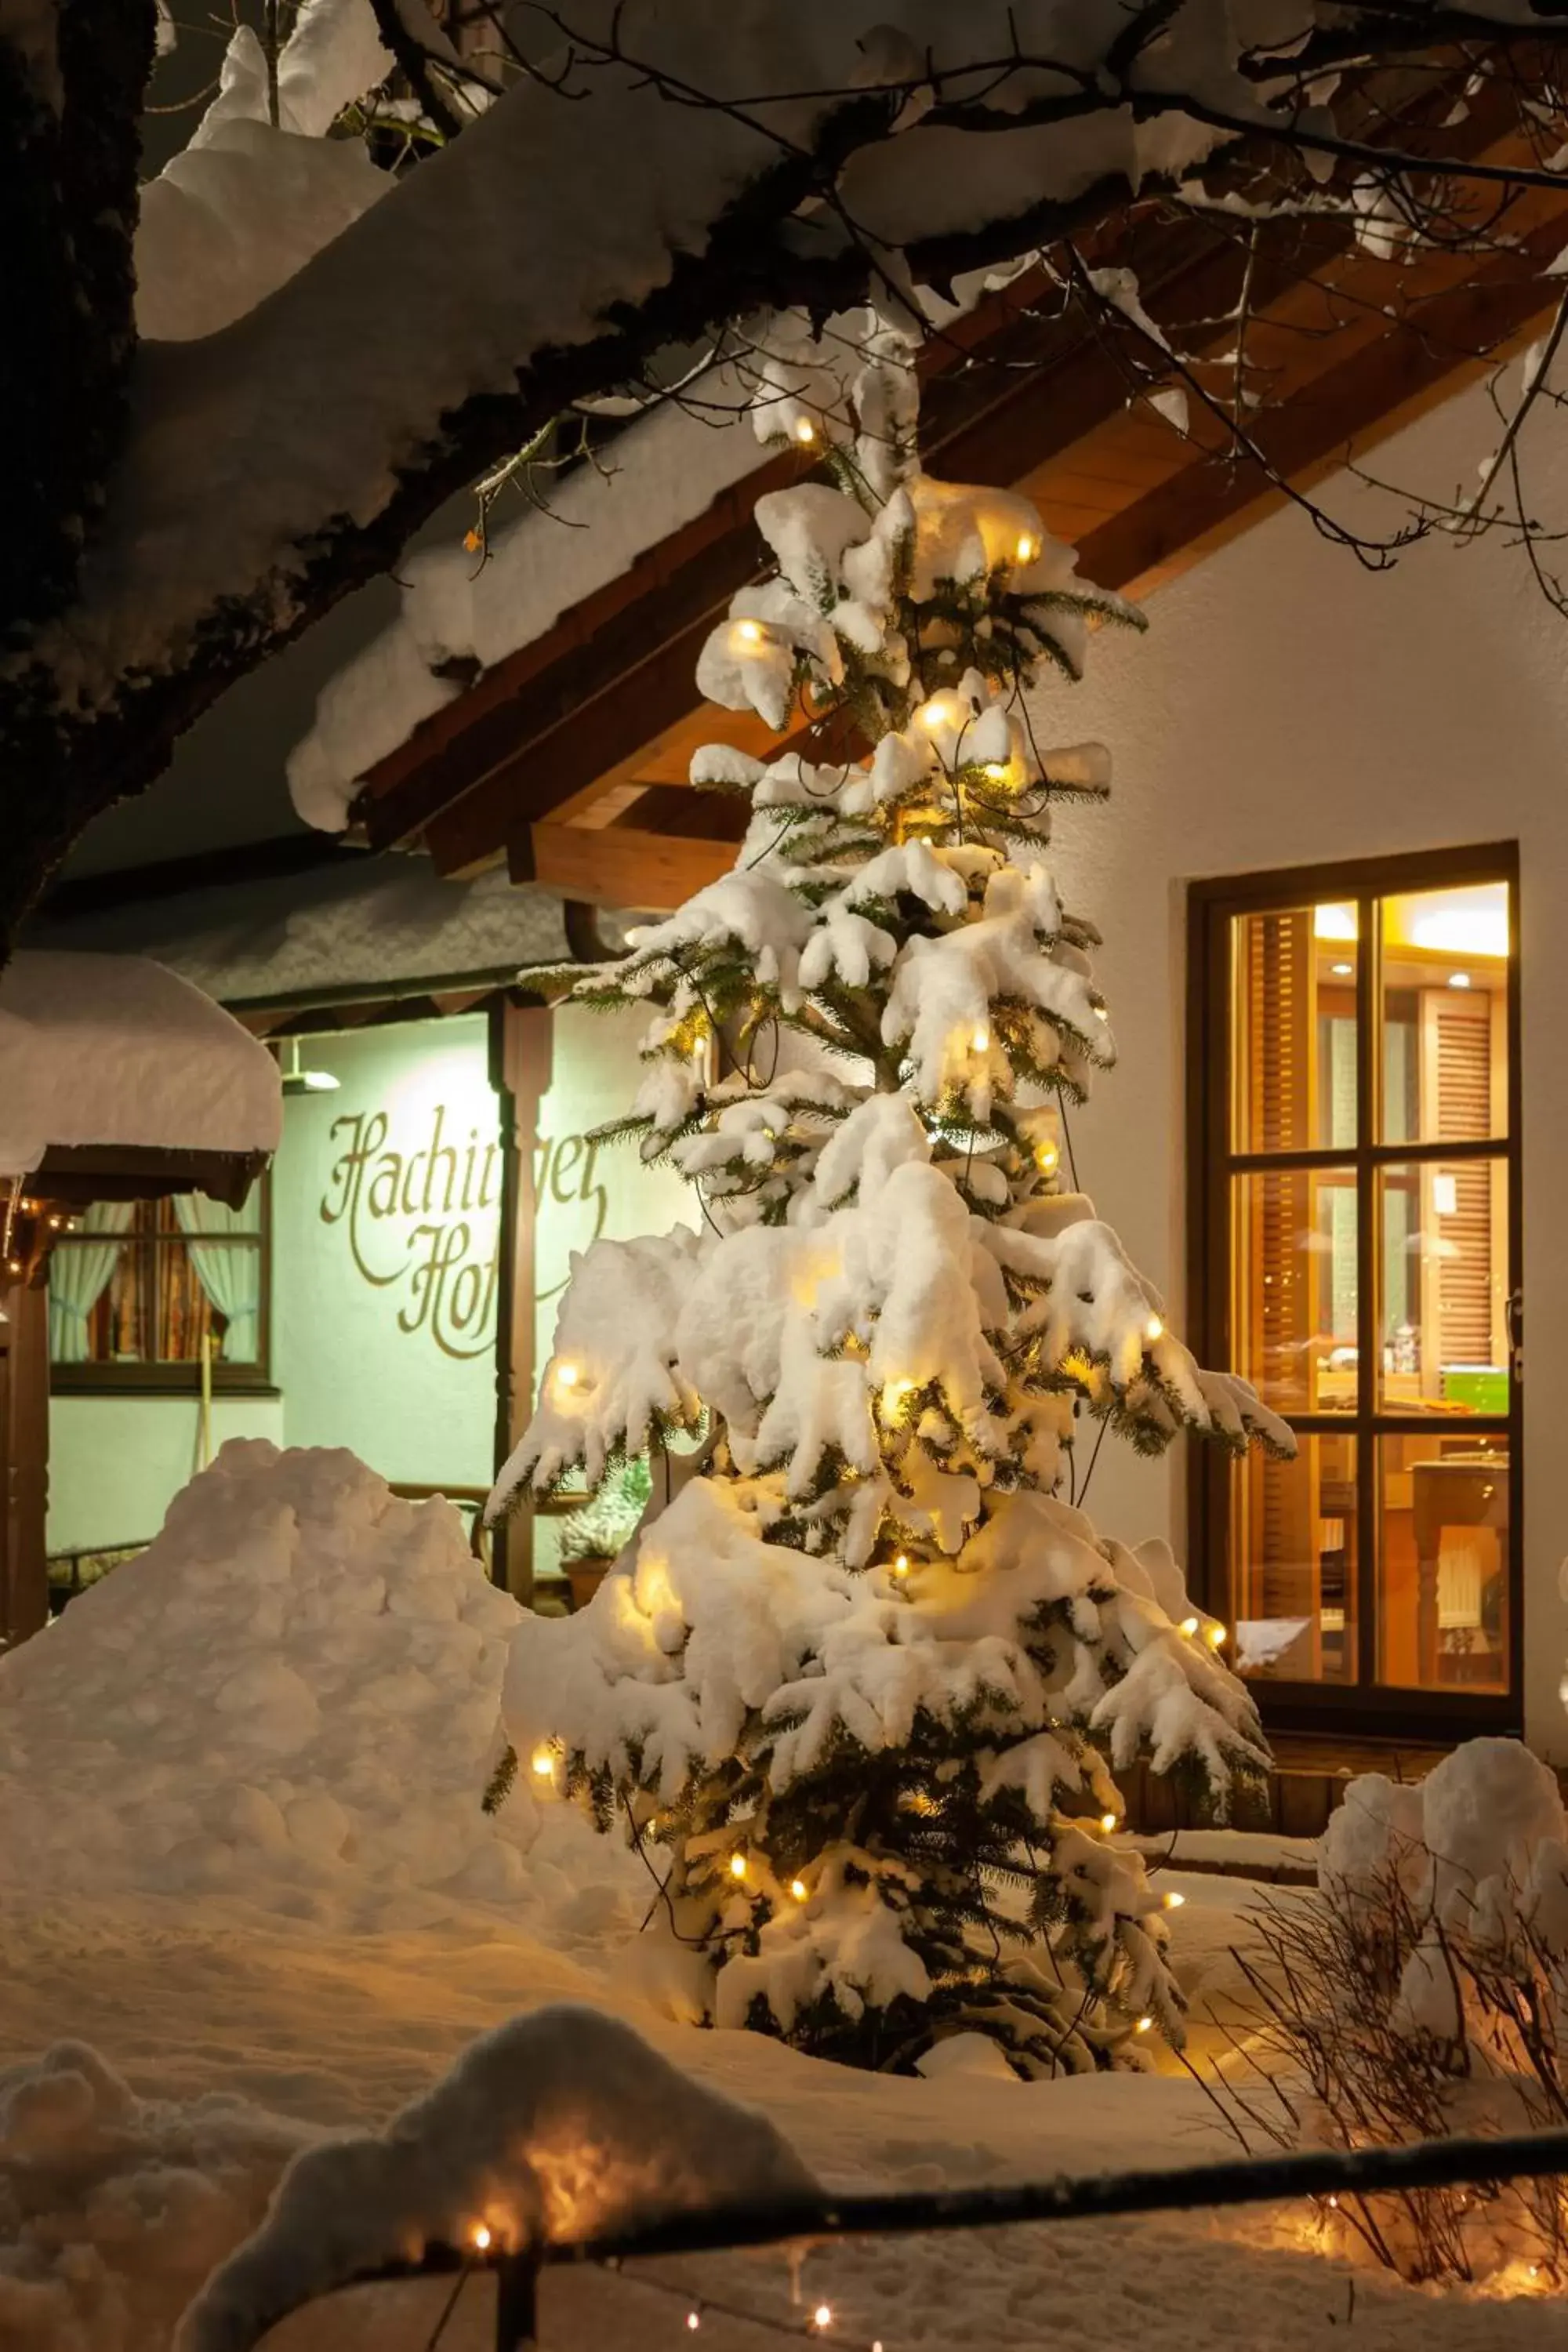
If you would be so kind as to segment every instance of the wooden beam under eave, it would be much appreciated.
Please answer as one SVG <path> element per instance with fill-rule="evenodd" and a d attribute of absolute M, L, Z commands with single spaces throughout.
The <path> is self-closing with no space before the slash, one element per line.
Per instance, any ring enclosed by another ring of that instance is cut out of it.
<path fill-rule="evenodd" d="M 597 830 L 547 822 L 535 824 L 509 845 L 509 870 L 513 882 L 534 882 L 570 899 L 597 906 L 659 911 L 673 910 L 697 891 L 733 868 L 736 844 L 702 838 L 668 836 L 618 825 Z"/>

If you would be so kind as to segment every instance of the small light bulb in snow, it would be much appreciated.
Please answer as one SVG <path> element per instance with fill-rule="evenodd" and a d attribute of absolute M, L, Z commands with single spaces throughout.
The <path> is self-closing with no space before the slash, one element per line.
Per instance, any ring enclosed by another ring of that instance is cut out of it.
<path fill-rule="evenodd" d="M 557 1365 L 555 1375 L 557 1384 L 563 1389 L 570 1389 L 577 1385 L 580 1379 L 580 1370 L 577 1364 L 568 1361 Z"/>
<path fill-rule="evenodd" d="M 944 725 L 958 723 L 960 713 L 955 704 L 955 698 L 950 695 L 937 694 L 918 708 L 914 715 L 917 723 L 929 733 Z"/>
<path fill-rule="evenodd" d="M 1118 1816 L 1113 1812 L 1107 1811 L 1100 1817 L 1100 1825 L 1102 1831 L 1108 1833 L 1114 1831 L 1117 1826 Z"/>
<path fill-rule="evenodd" d="M 1059 1162 L 1059 1149 L 1054 1141 L 1047 1140 L 1037 1146 L 1034 1154 L 1037 1166 L 1042 1172 L 1049 1174 L 1055 1171 Z"/>
<path fill-rule="evenodd" d="M 984 764 L 982 772 L 990 781 L 996 783 L 1005 782 L 1009 773 L 1008 764 L 1001 761 L 991 761 Z"/>
<path fill-rule="evenodd" d="M 1109 1022 L 1109 1010 L 1107 1006 L 1100 1004 L 1097 1004 L 1093 1007 L 1094 1016 L 1102 1022 Z"/>
<path fill-rule="evenodd" d="M 911 1380 L 901 1379 L 889 1381 L 882 1391 L 882 1403 L 884 1413 L 889 1419 L 896 1419 L 902 1412 L 909 1400 L 914 1393 L 918 1383 Z"/>
<path fill-rule="evenodd" d="M 741 643 L 747 646 L 756 646 L 762 642 L 763 633 L 761 626 L 755 620 L 744 619 L 736 624 L 735 635 Z"/>
<path fill-rule="evenodd" d="M 1199 1619 L 1194 1615 L 1190 1615 L 1182 1621 L 1179 1630 L 1183 1635 L 1191 1638 L 1196 1635 L 1199 1630 Z"/>
<path fill-rule="evenodd" d="M 531 1759 L 531 1769 L 534 1774 L 541 1778 L 552 1778 L 555 1767 L 555 1754 L 549 1745 L 542 1745 L 533 1753 Z"/>
<path fill-rule="evenodd" d="M 1037 543 L 1032 534 L 1023 533 L 1018 538 L 1016 549 L 1016 560 L 1021 565 L 1026 565 L 1033 561 L 1037 552 Z"/>
<path fill-rule="evenodd" d="M 990 1033 L 987 1027 L 983 1025 L 976 1027 L 973 1034 L 972 1042 L 973 1050 L 979 1055 L 989 1051 L 990 1040 Z"/>
<path fill-rule="evenodd" d="M 809 417 L 801 416 L 796 422 L 794 427 L 794 434 L 796 440 L 804 446 L 813 443 L 816 437 L 816 426 Z"/>
<path fill-rule="evenodd" d="M 1217 1650 L 1225 1644 L 1227 1639 L 1227 1628 L 1223 1624 L 1215 1623 L 1209 1626 L 1206 1638 L 1211 1647 Z"/>
<path fill-rule="evenodd" d="M 791 1881 L 790 1892 L 795 1900 L 801 1903 L 806 1902 L 808 1895 L 808 1889 L 803 1879 L 796 1877 Z"/>
<path fill-rule="evenodd" d="M 731 1855 L 730 1863 L 731 1874 L 737 1880 L 742 1880 L 747 1876 L 748 1865 L 746 1855 L 738 1852 Z"/>
<path fill-rule="evenodd" d="M 1186 1898 L 1180 1891 L 1171 1890 L 1165 1893 L 1163 1897 L 1163 1907 L 1170 1911 L 1184 1906 Z"/>
<path fill-rule="evenodd" d="M 1151 1315 L 1144 1327 L 1144 1338 L 1147 1342 L 1153 1343 L 1163 1336 L 1164 1329 L 1163 1319 L 1157 1315 Z"/>
<path fill-rule="evenodd" d="M 910 1562 L 907 1556 L 900 1553 L 892 1563 L 892 1571 L 895 1576 L 900 1578 L 907 1577 L 910 1572 Z"/>
<path fill-rule="evenodd" d="M 819 2330 L 826 2330 L 831 2326 L 833 2317 L 831 2307 L 825 2302 L 816 2307 L 813 2313 L 813 2326 Z"/>
<path fill-rule="evenodd" d="M 688 2330 L 694 2332 L 700 2329 L 700 2317 L 699 2312 L 694 2309 L 688 2313 L 686 2323 Z"/>
<path fill-rule="evenodd" d="M 1331 2210 L 1338 2210 L 1339 2200 L 1336 2194 L 1331 2193 L 1325 2200 Z"/>
<path fill-rule="evenodd" d="M 1473 985 L 1468 972 L 1456 972 L 1449 975 L 1447 984 L 1450 989 L 1468 990 Z"/>
<path fill-rule="evenodd" d="M 491 2232 L 487 2226 L 480 2224 L 472 2231 L 472 2242 L 476 2250 L 483 2252 L 489 2249 L 491 2243 Z"/>
<path fill-rule="evenodd" d="M 1135 2030 L 1140 2035 L 1152 2031 L 1154 2021 L 1152 2016 L 1145 2014 L 1137 2021 Z"/>

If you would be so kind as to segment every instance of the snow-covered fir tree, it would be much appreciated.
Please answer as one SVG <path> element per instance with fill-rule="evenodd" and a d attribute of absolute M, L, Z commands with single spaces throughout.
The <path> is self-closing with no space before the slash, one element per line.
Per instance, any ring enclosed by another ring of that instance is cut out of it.
<path fill-rule="evenodd" d="M 693 783 L 749 793 L 753 815 L 733 870 L 570 988 L 578 1003 L 652 1006 L 645 1082 L 626 1125 L 647 1159 L 672 1158 L 699 1191 L 701 1229 L 595 1245 L 574 1260 L 536 1414 L 491 1507 L 647 1452 L 661 1455 L 642 1527 L 584 1613 L 523 1622 L 508 1672 L 507 1724 L 517 1752 L 660 1861 L 662 1930 L 689 1949 L 692 2013 L 859 2064 L 907 2067 L 940 2037 L 978 2028 L 1025 2074 L 1135 2062 L 1152 2029 L 1180 2038 L 1163 1904 L 1121 1826 L 1113 1765 L 1191 1773 L 1223 1816 L 1232 1791 L 1267 1762 L 1252 1700 L 1218 1655 L 1225 1630 L 1191 1606 L 1168 1548 L 1101 1539 L 1080 1507 L 1089 1444 L 1108 1430 L 1152 1453 L 1189 1428 L 1236 1450 L 1292 1442 L 1244 1382 L 1199 1369 L 1090 1201 L 1068 1184 L 1064 1116 L 1114 1055 L 1087 920 L 1064 909 L 1047 858 L 1051 803 L 1106 791 L 1104 748 L 1040 749 L 1024 697 L 1043 664 L 1076 679 L 1092 622 L 1139 616 L 1085 585 L 1025 499 L 931 479 L 916 456 L 916 388 L 906 346 L 874 330 L 847 382 L 805 340 L 766 364 L 753 405 L 758 432 L 818 452 L 830 478 L 763 496 L 755 511 L 777 572 L 737 595 L 698 666 L 703 693 L 778 728 L 809 715 L 817 757 L 700 752 Z"/>

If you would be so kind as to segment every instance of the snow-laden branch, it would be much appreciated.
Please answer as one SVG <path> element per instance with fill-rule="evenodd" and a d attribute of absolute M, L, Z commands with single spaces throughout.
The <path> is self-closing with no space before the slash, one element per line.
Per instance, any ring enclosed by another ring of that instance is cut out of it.
<path fill-rule="evenodd" d="M 1365 55 L 1419 54 L 1426 31 L 1560 37 L 1567 11 L 1506 0 L 1462 13 L 1382 0 L 1351 15 L 1311 0 L 1271 0 L 1242 12 L 1219 0 L 904 1 L 890 23 L 884 0 L 780 10 L 767 0 L 637 0 L 585 16 L 586 1 L 553 17 L 565 45 L 556 70 L 528 72 L 239 318 L 195 341 L 142 346 L 132 374 L 129 426 L 113 472 L 115 375 L 130 348 L 122 301 L 100 309 L 79 432 L 42 419 L 63 380 L 57 357 L 0 446 L 56 546 L 51 577 L 16 548 L 16 492 L 7 485 L 11 606 L 25 632 L 0 677 L 0 752 L 30 780 L 0 901 L 0 936 L 91 814 L 158 773 L 174 739 L 223 688 L 397 556 L 411 531 L 452 492 L 520 447 L 567 404 L 621 387 L 651 355 L 748 314 L 798 303 L 820 318 L 871 297 L 885 306 L 1058 237 L 1194 171 L 1247 135 L 1336 137 L 1302 66 L 1356 26 Z M 45 37 L 53 17 L 34 0 L 0 0 L 0 94 L 37 134 L 16 168 L 33 199 L 70 123 L 68 58 Z M 423 10 L 362 0 L 316 0 L 315 19 L 360 12 L 376 58 L 384 33 L 442 63 Z M 80 293 L 58 236 L 41 263 L 34 312 L 44 320 Z M 64 440 L 74 453 L 64 481 L 36 491 L 38 451 Z M 136 73 L 121 73 L 132 100 L 108 111 L 123 128 L 141 98 Z M 123 265 L 128 202 L 103 231 Z M 111 13 L 153 38 L 151 5 Z M 26 367 L 10 338 L 10 382 L 26 385 Z"/>

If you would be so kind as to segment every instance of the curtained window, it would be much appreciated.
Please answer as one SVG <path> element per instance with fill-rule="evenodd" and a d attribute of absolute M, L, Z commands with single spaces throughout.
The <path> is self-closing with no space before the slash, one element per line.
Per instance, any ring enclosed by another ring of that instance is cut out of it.
<path fill-rule="evenodd" d="M 199 1386 L 204 1350 L 210 1346 L 215 1384 L 221 1388 L 263 1387 L 268 1383 L 268 1192 L 263 1180 L 237 1210 L 195 1193 L 148 1202 L 93 1204 L 57 1241 L 49 1270 L 51 1356 L 55 1388 L 194 1390 Z"/>

